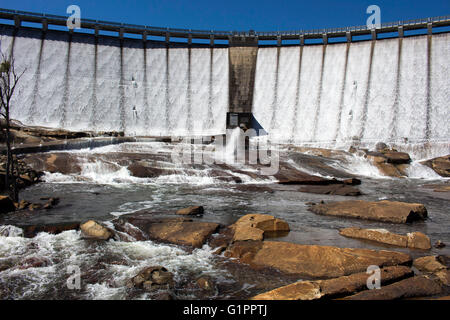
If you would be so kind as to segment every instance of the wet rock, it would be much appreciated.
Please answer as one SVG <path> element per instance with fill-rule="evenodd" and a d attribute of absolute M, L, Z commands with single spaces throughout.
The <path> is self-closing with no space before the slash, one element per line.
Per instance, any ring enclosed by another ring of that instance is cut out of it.
<path fill-rule="evenodd" d="M 204 213 L 204 209 L 203 206 L 192 206 L 190 207 L 184 208 L 177 211 L 176 214 L 181 215 L 201 215 Z"/>
<path fill-rule="evenodd" d="M 30 257 L 21 262 L 18 268 L 22 270 L 32 268 L 36 268 L 45 267 L 49 265 L 50 265 L 50 261 L 45 258 L 41 257 Z"/>
<path fill-rule="evenodd" d="M 410 278 L 385 286 L 382 286 L 381 289 L 364 291 L 348 297 L 344 298 L 344 300 L 390 300 L 417 297 L 432 296 L 442 292 L 441 286 L 436 282 L 425 276 L 418 276 Z"/>
<path fill-rule="evenodd" d="M 381 153 L 383 154 L 383 155 L 386 159 L 388 163 L 395 164 L 409 164 L 411 161 L 409 154 L 403 152 L 389 151 L 385 151 Z"/>
<path fill-rule="evenodd" d="M 148 229 L 148 234 L 151 239 L 182 245 L 193 246 L 191 247 L 200 248 L 205 243 L 208 237 L 218 229 L 219 225 L 215 223 L 203 222 L 198 222 L 182 220 L 172 220 L 168 219 L 168 220 L 152 223 Z"/>
<path fill-rule="evenodd" d="M 238 241 L 229 247 L 225 254 L 228 257 L 238 258 L 242 262 L 247 263 L 255 267 L 271 267 L 286 273 L 295 274 L 315 278 L 330 278 L 342 276 L 365 271 L 369 265 L 387 266 L 407 264 L 411 262 L 411 257 L 403 253 L 382 250 L 380 251 L 364 249 L 358 249 L 340 248 L 328 246 L 306 245 L 302 245 L 285 242 L 261 241 Z"/>
<path fill-rule="evenodd" d="M 312 186 L 304 187 L 299 189 L 300 192 L 319 194 L 335 195 L 346 196 L 357 196 L 361 195 L 361 194 L 360 190 L 354 187 L 348 185 L 342 184 L 331 184 L 333 185 L 317 186 Z"/>
<path fill-rule="evenodd" d="M 162 289 L 167 289 L 173 287 L 174 283 L 173 274 L 168 271 L 165 267 L 159 266 L 152 266 L 146 268 L 142 270 L 134 277 L 131 280 L 128 284 L 128 287 L 132 287 L 144 289 L 146 291 L 152 291 Z"/>
<path fill-rule="evenodd" d="M 24 162 L 35 170 L 42 171 L 47 171 L 51 173 L 73 174 L 77 174 L 81 172 L 81 167 L 79 163 L 76 155 L 70 153 L 66 153 L 60 152 L 61 153 L 47 154 L 49 153 L 35 154 L 31 154 L 26 156 L 23 160 Z"/>
<path fill-rule="evenodd" d="M 280 168 L 278 173 L 273 176 L 278 180 L 278 184 L 293 185 L 326 185 L 336 183 L 336 181 L 308 174 L 304 172 L 298 170 L 288 165 L 281 165 L 280 163 Z"/>
<path fill-rule="evenodd" d="M 119 237 L 121 241 L 144 241 L 149 240 L 147 236 L 143 231 L 129 223 L 119 219 L 113 221 L 114 227 L 114 228 L 118 233 Z M 120 236 L 120 232 L 125 234 L 132 238 L 130 239 L 131 238 L 122 237 Z"/>
<path fill-rule="evenodd" d="M 277 233 L 284 233 L 290 231 L 288 223 L 281 219 L 276 218 L 272 216 L 263 214 L 247 214 L 239 219 L 239 220 L 229 227 L 234 232 L 233 241 L 259 240 L 263 240 L 265 234 L 273 236 Z"/>
<path fill-rule="evenodd" d="M 395 223 L 405 223 L 417 220 L 424 220 L 427 216 L 427 211 L 424 205 L 415 203 L 410 203 L 391 201 L 381 201 L 375 202 L 359 200 L 351 200 L 311 206 L 309 210 L 317 214 L 372 220 Z"/>
<path fill-rule="evenodd" d="M 438 174 L 443 177 L 450 177 L 450 155 L 446 155 L 446 156 L 434 158 L 426 161 L 420 163 L 429 167 L 435 171 Z"/>
<path fill-rule="evenodd" d="M 345 228 L 338 231 L 341 235 L 352 238 L 363 239 L 386 244 L 402 247 L 406 247 L 418 249 L 422 249 L 427 250 L 431 248 L 431 244 L 430 240 L 427 236 L 422 233 L 418 232 L 409 233 L 405 236 L 389 232 L 388 230 L 382 229 L 372 229 L 350 228 Z"/>
<path fill-rule="evenodd" d="M 443 263 L 438 260 L 436 256 L 428 256 L 424 257 L 418 258 L 413 261 L 413 266 L 419 270 L 424 272 L 428 272 L 432 273 L 447 269 L 446 268 L 446 267 Z"/>
<path fill-rule="evenodd" d="M 405 165 L 410 163 L 411 159 L 407 153 L 398 152 L 391 150 L 384 150 L 381 152 L 367 152 L 366 156 L 379 170 L 383 175 L 394 177 L 402 177 L 406 175 L 406 169 Z"/>
<path fill-rule="evenodd" d="M 215 289 L 214 283 L 210 277 L 206 276 L 200 276 L 196 281 L 196 283 L 200 289 L 207 291 L 211 291 Z"/>
<path fill-rule="evenodd" d="M 443 241 L 439 240 L 435 242 L 434 247 L 437 248 L 444 248 L 446 245 Z"/>
<path fill-rule="evenodd" d="M 31 203 L 25 200 L 21 200 L 20 202 L 16 204 L 16 208 L 19 210 L 23 210 L 27 208 L 31 205 Z"/>
<path fill-rule="evenodd" d="M 450 192 L 450 185 L 448 184 L 431 184 L 429 185 L 423 185 L 424 188 L 429 189 L 433 189 L 434 192 Z"/>
<path fill-rule="evenodd" d="M 407 234 L 408 246 L 409 248 L 413 248 L 427 250 L 431 249 L 431 242 L 429 238 L 424 234 L 420 232 L 413 232 Z"/>
<path fill-rule="evenodd" d="M 446 286 L 450 286 L 450 270 L 446 269 L 448 270 L 441 270 L 435 273 L 435 274 L 442 284 Z"/>
<path fill-rule="evenodd" d="M 34 204 L 30 204 L 28 207 L 28 210 L 32 211 L 39 210 L 43 208 L 43 205 L 38 203 L 32 203 Z"/>
<path fill-rule="evenodd" d="M 361 180 L 360 180 L 356 178 L 352 178 L 350 179 L 346 179 L 342 181 L 344 184 L 349 185 L 359 185 L 361 184 Z"/>
<path fill-rule="evenodd" d="M 67 223 L 48 224 L 32 225 L 23 227 L 24 232 L 24 236 L 28 238 L 31 238 L 35 236 L 40 232 L 44 232 L 52 234 L 58 234 L 65 231 L 72 230 L 78 230 L 79 228 L 79 223 L 73 222 L 75 223 Z"/>
<path fill-rule="evenodd" d="M 0 196 L 0 214 L 6 213 L 10 212 L 15 211 L 16 208 L 13 201 L 8 197 L 6 196 Z"/>
<path fill-rule="evenodd" d="M 113 233 L 105 227 L 96 222 L 92 220 L 90 220 L 80 225 L 80 228 L 84 236 L 91 239 L 103 240 L 107 240 L 111 238 L 113 235 Z"/>
<path fill-rule="evenodd" d="M 260 294 L 252 298 L 252 300 L 310 300 L 335 298 L 353 294 L 367 289 L 367 282 L 368 274 L 365 272 L 358 273 L 327 280 L 307 281 L 301 281 Z M 414 276 L 414 272 L 408 267 L 404 266 L 392 266 L 380 269 L 380 281 L 383 286 L 399 280 Z"/>

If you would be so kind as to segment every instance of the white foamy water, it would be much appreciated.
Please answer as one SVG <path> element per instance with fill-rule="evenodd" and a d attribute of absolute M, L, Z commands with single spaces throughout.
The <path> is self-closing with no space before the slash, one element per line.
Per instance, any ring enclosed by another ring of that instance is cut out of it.
<path fill-rule="evenodd" d="M 388 39 L 375 42 L 372 55 L 372 42 L 367 41 L 350 44 L 347 53 L 347 44 L 332 44 L 325 46 L 306 46 L 302 48 L 301 65 L 299 69 L 300 47 L 281 47 L 279 58 L 276 48 L 260 48 L 258 53 L 253 110 L 255 117 L 268 133 L 272 141 L 291 142 L 302 145 L 318 147 L 345 149 L 358 143 L 361 147 L 373 148 L 376 143 L 381 141 L 396 147 L 400 151 L 409 152 L 414 160 L 450 154 L 449 110 L 448 105 L 450 90 L 448 78 L 449 62 L 448 58 L 450 34 L 446 33 L 432 36 L 430 55 L 426 35 L 400 39 Z M 429 62 L 431 69 L 426 68 Z M 428 85 L 428 71 L 430 76 Z"/>
<path fill-rule="evenodd" d="M 80 232 L 74 231 L 67 231 L 57 235 L 40 233 L 33 239 L 24 238 L 15 233 L 5 236 L 0 236 L 0 262 L 8 261 L 13 267 L 0 272 L 0 284 L 4 287 L 10 289 L 9 298 L 20 299 L 33 299 L 46 297 L 63 298 L 57 294 L 58 291 L 65 292 L 66 298 L 75 297 L 93 299 L 127 299 L 126 281 L 134 276 L 142 269 L 149 266 L 163 265 L 171 272 L 175 274 L 175 280 L 180 281 L 187 272 L 195 274 L 214 274 L 219 277 L 222 271 L 216 268 L 213 261 L 213 255 L 209 247 L 194 250 L 190 253 L 174 246 L 155 243 L 151 241 L 123 242 L 111 240 L 103 243 L 90 243 L 80 238 Z M 78 266 L 81 271 L 81 290 L 72 291 L 65 288 L 67 284 L 67 280 L 73 273 L 68 272 L 68 266 Z M 29 267 L 26 261 L 44 261 L 43 265 L 36 267 Z"/>

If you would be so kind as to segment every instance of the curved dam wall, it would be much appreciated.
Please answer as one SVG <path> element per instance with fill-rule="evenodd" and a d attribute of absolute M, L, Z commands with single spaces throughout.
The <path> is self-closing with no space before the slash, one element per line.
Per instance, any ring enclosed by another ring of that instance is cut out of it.
<path fill-rule="evenodd" d="M 2 51 L 12 50 L 18 71 L 27 69 L 18 86 L 13 103 L 12 117 L 26 124 L 64 128 L 73 130 L 124 131 L 128 135 L 164 135 L 217 134 L 225 131 L 225 121 L 228 104 L 228 50 L 219 48 L 167 48 L 163 45 L 147 42 L 145 47 L 142 41 L 130 39 L 121 40 L 111 37 L 94 37 L 90 35 L 75 34 L 71 35 L 67 32 L 31 30 L 21 28 L 14 37 L 13 28 L 3 27 L 0 34 Z"/>
<path fill-rule="evenodd" d="M 450 33 L 347 43 L 293 47 L 259 48 L 257 60 L 253 114 L 272 140 L 297 144 L 337 148 L 348 148 L 351 144 L 373 148 L 376 143 L 381 141 L 395 145 L 399 149 L 411 152 L 418 159 L 450 153 L 450 77 Z"/>
<path fill-rule="evenodd" d="M 371 148 L 379 141 L 393 144 L 400 150 L 408 151 L 416 158 L 427 158 L 450 153 L 449 105 L 450 85 L 449 78 L 450 34 L 446 33 L 380 40 L 328 44 L 249 48 L 231 48 L 174 46 L 148 41 L 82 34 L 19 27 L 0 26 L 1 48 L 3 52 L 13 51 L 18 71 L 27 69 L 18 86 L 13 103 L 12 117 L 26 124 L 66 128 L 74 130 L 123 131 L 128 135 L 209 135 L 225 133 L 227 112 L 251 112 L 273 141 L 322 147 L 347 148 L 352 144 Z"/>

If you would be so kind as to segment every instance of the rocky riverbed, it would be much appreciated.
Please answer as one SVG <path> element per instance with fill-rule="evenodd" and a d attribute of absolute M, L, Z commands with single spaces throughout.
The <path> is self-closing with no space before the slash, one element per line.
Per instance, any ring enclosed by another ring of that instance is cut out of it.
<path fill-rule="evenodd" d="M 39 183 L 27 185 L 21 192 L 22 204 L 8 203 L 9 208 L 16 210 L 0 215 L 0 295 L 2 299 L 307 299 L 388 299 L 420 297 L 438 298 L 448 295 L 450 240 L 448 212 L 450 197 L 448 180 L 441 176 L 448 162 L 441 159 L 421 164 L 408 155 L 386 147 L 375 150 L 356 150 L 344 151 L 280 146 L 280 171 L 272 176 L 262 175 L 258 165 L 230 163 L 185 165 L 174 163 L 170 155 L 177 144 L 164 142 L 136 142 L 85 150 L 17 155 L 23 167 L 36 173 Z M 381 290 L 368 290 L 366 269 L 373 264 L 381 268 Z M 74 289 L 68 286 L 72 270 L 79 270 L 80 287 Z M 197 146 L 194 152 L 201 152 L 203 147 Z"/>

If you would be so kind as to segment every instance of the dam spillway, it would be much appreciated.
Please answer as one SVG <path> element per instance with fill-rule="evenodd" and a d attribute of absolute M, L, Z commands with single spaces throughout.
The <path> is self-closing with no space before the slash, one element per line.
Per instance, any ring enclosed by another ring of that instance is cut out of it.
<path fill-rule="evenodd" d="M 26 70 L 13 101 L 12 117 L 28 125 L 59 127 L 73 130 L 124 131 L 126 135 L 160 136 L 212 135 L 225 133 L 227 112 L 251 112 L 256 120 L 268 134 L 271 141 L 319 147 L 346 148 L 354 144 L 370 147 L 382 140 L 410 153 L 416 158 L 426 158 L 450 153 L 450 134 L 448 125 L 450 84 L 448 80 L 450 48 L 449 32 L 403 37 L 403 33 L 397 38 L 338 43 L 331 43 L 324 38 L 323 44 L 298 45 L 265 47 L 259 46 L 226 47 L 178 45 L 118 37 L 103 36 L 3 25 L 0 32 L 2 51 L 13 52 L 18 70 Z"/>

